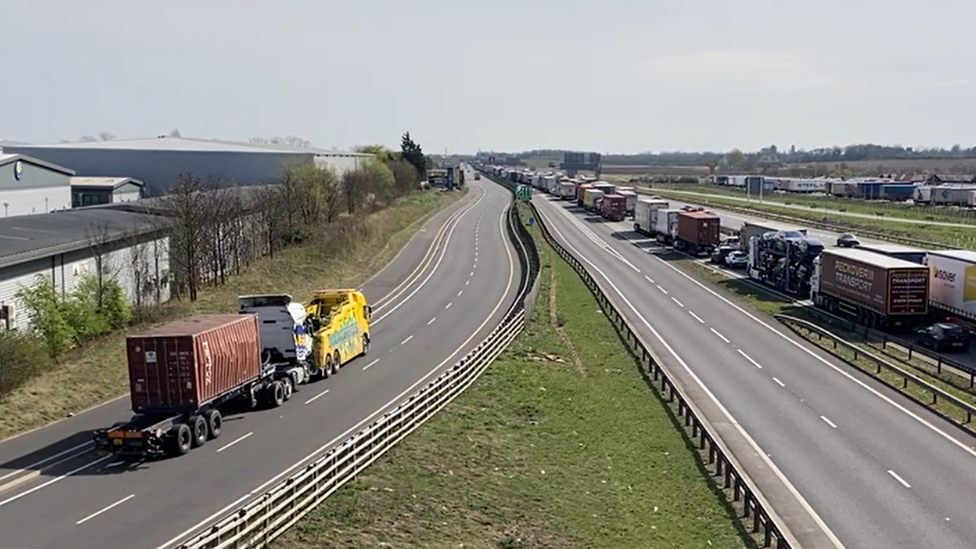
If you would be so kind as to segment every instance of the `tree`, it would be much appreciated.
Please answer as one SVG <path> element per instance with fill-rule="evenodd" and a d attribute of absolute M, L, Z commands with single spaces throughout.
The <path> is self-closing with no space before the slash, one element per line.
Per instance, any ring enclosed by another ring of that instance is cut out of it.
<path fill-rule="evenodd" d="M 175 128 L 169 131 L 168 137 L 175 138 L 180 138 L 183 136 L 178 128 Z"/>
<path fill-rule="evenodd" d="M 88 135 L 83 135 L 79 140 L 79 141 L 84 142 L 93 142 L 98 140 L 93 136 L 89 135 Z"/>
<path fill-rule="evenodd" d="M 401 142 L 401 154 L 402 158 L 413 166 L 421 177 L 425 176 L 427 169 L 427 159 L 422 150 L 421 146 L 412 140 L 409 132 L 405 132 L 402 137 Z"/>
<path fill-rule="evenodd" d="M 354 214 L 362 203 L 369 188 L 370 182 L 370 176 L 368 171 L 363 167 L 357 167 L 356 169 L 345 172 L 342 176 L 340 186 L 343 199 L 347 213 Z"/>
<path fill-rule="evenodd" d="M 99 139 L 103 141 L 109 141 L 114 140 L 115 136 L 109 132 L 104 132 L 104 131 L 100 133 L 99 134 Z"/>
<path fill-rule="evenodd" d="M 271 138 L 257 137 L 253 137 L 249 138 L 249 142 L 255 144 L 266 144 L 281 145 L 300 148 L 307 148 L 312 146 L 311 142 L 300 137 L 293 136 L 280 137 L 276 136 Z"/>
<path fill-rule="evenodd" d="M 16 294 L 17 299 L 26 307 L 30 321 L 31 328 L 42 341 L 50 357 L 55 358 L 68 347 L 75 334 L 71 326 L 63 313 L 63 307 L 52 279 L 41 275 L 37 275 L 35 285 L 28 287 L 21 287 Z"/>
<path fill-rule="evenodd" d="M 746 163 L 746 157 L 744 153 L 738 149 L 734 149 L 727 154 L 726 154 L 724 158 L 725 162 L 729 167 L 738 168 L 743 167 Z"/>

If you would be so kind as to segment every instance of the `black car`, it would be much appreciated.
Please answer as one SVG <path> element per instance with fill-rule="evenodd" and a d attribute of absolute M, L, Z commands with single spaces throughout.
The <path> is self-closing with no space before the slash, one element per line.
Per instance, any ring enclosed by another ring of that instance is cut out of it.
<path fill-rule="evenodd" d="M 965 329 L 957 325 L 949 323 L 937 323 L 917 331 L 917 341 L 920 345 L 931 348 L 937 351 L 946 350 L 957 350 L 963 352 L 967 352 L 969 348 L 969 334 Z"/>
<path fill-rule="evenodd" d="M 839 235 L 836 242 L 836 246 L 841 247 L 849 247 L 847 248 L 858 246 L 860 243 L 854 234 L 848 233 L 844 233 Z"/>

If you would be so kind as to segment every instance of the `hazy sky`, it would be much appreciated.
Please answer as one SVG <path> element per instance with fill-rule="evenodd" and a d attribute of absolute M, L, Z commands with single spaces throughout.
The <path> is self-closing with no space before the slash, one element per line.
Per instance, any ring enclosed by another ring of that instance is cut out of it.
<path fill-rule="evenodd" d="M 108 131 L 120 137 L 147 137 L 179 128 L 184 136 L 241 140 L 257 135 L 299 135 L 322 147 L 375 143 L 398 145 L 400 133 L 409 129 L 427 153 L 558 148 L 605 152 L 636 152 L 648 150 L 756 149 L 768 145 L 810 147 L 863 142 L 916 145 L 976 145 L 976 41 L 974 0 L 734 0 L 580 0 L 410 1 L 102 0 L 0 0 L 1 138 L 32 142 L 53 142 Z"/>

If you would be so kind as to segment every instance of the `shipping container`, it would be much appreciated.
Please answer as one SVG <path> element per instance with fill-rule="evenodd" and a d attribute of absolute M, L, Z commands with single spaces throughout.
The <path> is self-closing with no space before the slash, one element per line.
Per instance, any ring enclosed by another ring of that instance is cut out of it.
<path fill-rule="evenodd" d="M 576 189 L 576 201 L 578 206 L 584 207 L 584 200 L 586 191 L 593 188 L 591 183 L 583 183 L 578 185 Z"/>
<path fill-rule="evenodd" d="M 976 322 L 976 252 L 969 250 L 939 250 L 928 252 L 927 263 L 930 273 L 930 299 L 932 305 L 944 311 Z"/>
<path fill-rule="evenodd" d="M 670 205 L 666 200 L 654 199 L 647 197 L 639 197 L 634 212 L 634 231 L 647 236 L 653 236 L 654 232 L 654 227 L 652 217 L 652 210 L 662 208 L 666 208 Z"/>
<path fill-rule="evenodd" d="M 857 183 L 855 197 L 864 200 L 876 200 L 882 198 L 882 187 L 885 182 L 883 181 L 862 181 Z"/>
<path fill-rule="evenodd" d="M 256 315 L 207 315 L 169 323 L 141 335 L 130 336 L 126 338 L 132 410 L 137 413 L 177 413 L 195 410 L 258 378 L 261 372 L 260 339 Z"/>
<path fill-rule="evenodd" d="M 886 184 L 882 186 L 882 197 L 887 200 L 900 202 L 912 199 L 915 191 L 916 186 L 913 184 Z"/>
<path fill-rule="evenodd" d="M 720 244 L 720 218 L 711 212 L 700 211 L 683 211 L 678 214 L 677 227 L 677 232 L 675 240 L 675 247 L 692 255 L 710 254 L 712 250 Z"/>
<path fill-rule="evenodd" d="M 929 298 L 929 273 L 926 267 L 899 259 L 859 249 L 835 249 L 824 250 L 815 261 L 814 275 L 811 281 L 811 298 L 816 305 L 833 313 L 843 313 L 856 318 L 861 323 L 871 327 L 887 329 L 909 326 L 927 315 Z"/>
<path fill-rule="evenodd" d="M 634 214 L 636 206 L 638 199 L 638 194 L 632 190 L 628 190 L 624 188 L 618 188 L 616 194 L 620 195 L 625 197 L 626 201 L 626 213 L 630 215 Z"/>
<path fill-rule="evenodd" d="M 626 197 L 618 194 L 608 194 L 603 196 L 600 206 L 601 216 L 612 221 L 623 221 L 626 216 Z"/>
<path fill-rule="evenodd" d="M 585 189 L 583 200 L 583 207 L 590 211 L 597 211 L 600 206 L 600 202 L 605 195 L 603 191 L 595 188 Z"/>

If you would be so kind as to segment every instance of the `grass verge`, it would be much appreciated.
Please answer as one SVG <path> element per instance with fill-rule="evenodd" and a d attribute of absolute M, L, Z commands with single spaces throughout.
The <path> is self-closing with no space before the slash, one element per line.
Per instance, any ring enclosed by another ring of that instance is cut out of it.
<path fill-rule="evenodd" d="M 404 198 L 394 205 L 370 215 L 359 228 L 327 242 L 290 248 L 256 262 L 240 275 L 232 277 L 225 285 L 203 290 L 196 303 L 176 302 L 169 304 L 162 316 L 167 319 L 195 314 L 236 311 L 238 295 L 249 293 L 284 292 L 301 298 L 320 288 L 356 286 L 386 266 L 430 216 L 459 199 L 463 194 L 429 191 Z M 129 391 L 124 342 L 126 332 L 116 332 L 105 336 L 67 354 L 56 368 L 29 381 L 0 401 L 0 439 L 43 425 L 124 394 Z M 140 331 L 145 327 L 129 329 Z"/>
<path fill-rule="evenodd" d="M 885 358 L 936 387 L 971 404 L 976 404 L 976 394 L 969 386 L 969 380 L 946 370 L 939 371 L 935 365 L 919 357 L 910 357 L 893 345 L 883 346 L 881 342 L 865 338 L 863 334 L 851 332 L 838 325 L 824 326 L 824 328 L 862 349 Z M 812 314 L 804 307 L 799 306 L 753 284 L 724 276 L 698 262 L 689 259 L 678 261 L 681 267 L 731 294 L 756 309 L 770 315 L 784 314 L 803 319 L 821 326 L 820 318 Z M 832 341 L 820 338 L 816 333 L 793 329 L 793 331 L 820 347 L 922 403 L 930 405 L 932 398 L 931 393 L 914 385 L 903 386 L 903 377 L 884 370 L 879 374 L 875 362 L 841 348 L 835 349 Z M 967 420 L 966 415 L 953 406 L 939 401 L 933 408 L 961 424 Z"/>
<path fill-rule="evenodd" d="M 806 221 L 829 225 L 834 232 L 853 231 L 867 231 L 899 237 L 903 239 L 936 243 L 962 248 L 976 248 L 976 225 L 972 229 L 926 224 L 911 224 L 888 221 L 881 218 L 875 219 L 858 218 L 819 211 L 784 207 L 765 202 L 761 204 L 755 203 L 745 203 L 721 196 L 713 195 L 706 198 L 655 188 L 654 192 L 663 197 L 684 202 L 697 203 L 717 208 L 732 208 L 752 213 L 759 217 L 768 214 L 785 217 L 799 221 Z"/>
<path fill-rule="evenodd" d="M 534 227 L 542 263 L 540 295 L 526 330 L 470 389 L 312 513 L 273 545 L 277 549 L 404 547 L 511 549 L 526 548 L 680 547 L 723 548 L 755 547 L 754 541 L 740 530 L 734 509 L 726 503 L 725 497 L 709 480 L 696 446 L 691 446 L 669 408 L 645 385 L 636 361 L 577 274 L 543 240 Z"/>

